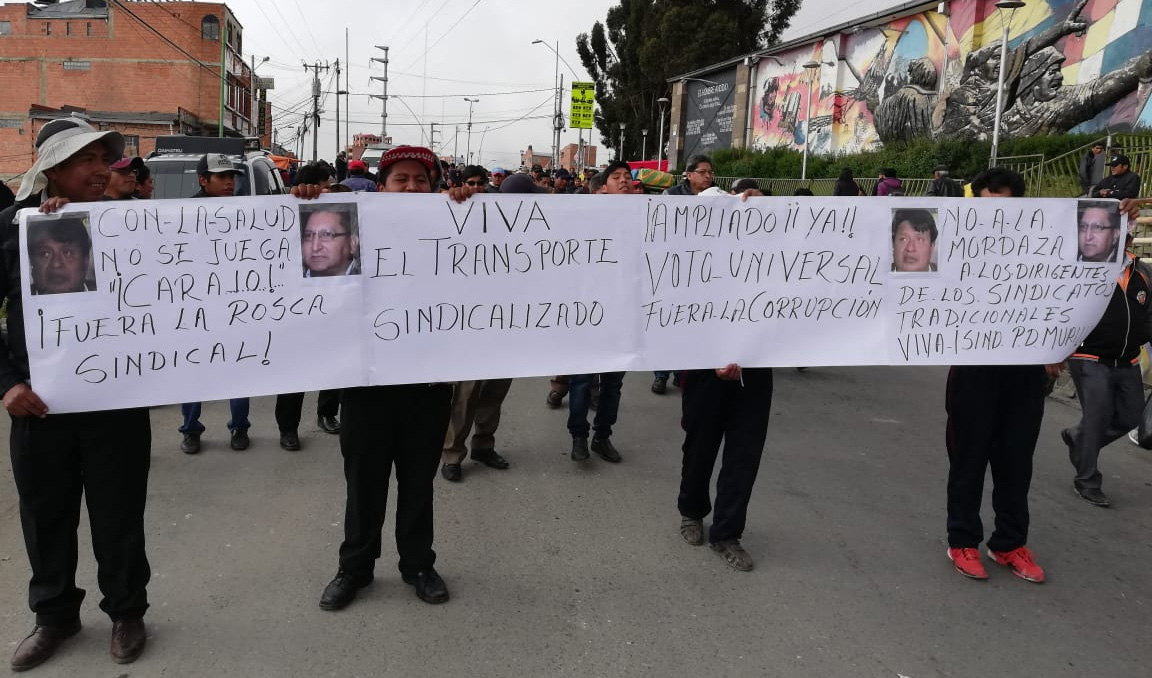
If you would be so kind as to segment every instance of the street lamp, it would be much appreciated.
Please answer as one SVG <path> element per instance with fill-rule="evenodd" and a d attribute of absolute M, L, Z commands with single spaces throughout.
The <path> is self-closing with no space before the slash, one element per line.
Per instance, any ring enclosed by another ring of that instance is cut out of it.
<path fill-rule="evenodd" d="M 810 121 L 811 117 L 812 89 L 813 82 L 816 76 L 816 72 L 820 67 L 822 63 L 815 61 L 809 61 L 802 66 L 807 72 L 808 88 L 808 92 L 805 123 L 805 135 L 802 164 L 802 174 L 801 179 L 806 181 L 806 172 L 809 149 L 811 138 L 811 126 Z"/>
<path fill-rule="evenodd" d="M 467 126 L 467 145 L 466 152 L 467 164 L 471 164 L 471 153 L 470 149 L 471 137 L 472 123 L 473 105 L 480 100 L 477 98 L 464 97 L 465 101 L 469 102 L 469 116 Z"/>
<path fill-rule="evenodd" d="M 998 151 L 1001 123 L 1001 118 L 1003 114 L 1004 96 L 1005 63 L 1007 59 L 1007 48 L 1011 21 L 1017 9 L 1024 7 L 1026 3 L 1022 0 L 998 0 L 995 5 L 1000 15 L 1002 26 L 1002 39 L 1000 49 L 1000 58 L 998 70 L 998 78 L 996 104 L 990 161 L 989 166 L 995 166 L 998 161 Z M 1009 10 L 1006 21 L 1004 15 L 1004 10 Z"/>
<path fill-rule="evenodd" d="M 619 125 L 620 132 L 618 148 L 617 153 L 617 160 L 619 161 L 623 159 L 624 145 L 626 122 L 620 122 Z"/>
<path fill-rule="evenodd" d="M 657 102 L 660 109 L 660 126 L 658 136 L 658 148 L 657 169 L 662 171 L 662 167 L 664 148 L 664 142 L 663 140 L 664 132 L 665 110 L 670 101 L 667 97 L 661 97 Z"/>
<path fill-rule="evenodd" d="M 648 128 L 642 128 L 641 132 L 642 136 L 642 149 L 641 160 L 646 162 L 646 140 L 648 133 Z"/>

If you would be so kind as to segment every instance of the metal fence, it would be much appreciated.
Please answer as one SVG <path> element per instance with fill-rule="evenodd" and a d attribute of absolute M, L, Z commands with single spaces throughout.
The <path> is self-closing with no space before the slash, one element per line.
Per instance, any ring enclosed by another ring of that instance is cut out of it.
<path fill-rule="evenodd" d="M 778 196 L 785 196 L 794 195 L 797 189 L 810 189 L 815 196 L 833 196 L 836 179 L 787 179 L 753 178 L 759 188 L 767 194 Z M 922 196 L 926 194 L 933 179 L 902 179 L 902 190 L 906 196 Z M 713 184 L 725 190 L 730 190 L 731 186 L 739 177 L 713 177 Z M 860 179 L 856 180 L 864 190 L 866 195 L 871 195 L 878 181 L 876 178 Z"/>

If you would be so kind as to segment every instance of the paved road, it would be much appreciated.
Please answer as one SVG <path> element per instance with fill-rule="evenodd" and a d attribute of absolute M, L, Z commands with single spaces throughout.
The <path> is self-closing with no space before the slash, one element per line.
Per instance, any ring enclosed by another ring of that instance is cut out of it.
<path fill-rule="evenodd" d="M 1105 486 L 1116 508 L 1099 510 L 1076 498 L 1058 430 L 1074 421 L 1077 410 L 1050 400 L 1032 488 L 1032 545 L 1051 580 L 1032 585 L 993 565 L 989 583 L 971 582 L 954 573 L 944 554 L 943 370 L 902 368 L 780 370 L 769 440 L 744 542 L 758 563 L 754 573 L 731 572 L 707 547 L 689 547 L 678 537 L 678 397 L 650 395 L 646 374 L 628 375 L 617 442 L 626 459 L 616 467 L 597 459 L 578 467 L 568 460 L 563 413 L 544 408 L 545 379 L 516 381 L 498 442 L 514 468 L 503 473 L 466 463 L 464 484 L 437 483 L 438 566 L 454 596 L 446 606 L 425 606 L 400 580 L 387 547 L 374 584 L 345 612 L 319 611 L 318 595 L 335 570 L 345 496 L 336 439 L 306 425 L 303 451 L 289 454 L 276 447 L 271 398 L 254 402 L 254 448 L 239 454 L 226 448 L 224 403 L 206 406 L 206 451 L 191 458 L 178 452 L 178 408 L 157 408 L 152 418 L 155 435 L 148 515 L 149 551 L 153 567 L 149 648 L 135 666 L 117 667 L 107 657 L 109 623 L 100 612 L 86 528 L 82 530 L 80 584 L 90 592 L 82 614 L 86 629 L 35 676 L 770 676 L 803 677 L 1058 676 L 1145 677 L 1152 659 L 1147 633 L 1152 626 L 1152 454 L 1122 441 L 1103 454 Z M 0 464 L 0 646 L 10 652 L 33 623 L 24 601 L 27 570 L 6 454 Z"/>

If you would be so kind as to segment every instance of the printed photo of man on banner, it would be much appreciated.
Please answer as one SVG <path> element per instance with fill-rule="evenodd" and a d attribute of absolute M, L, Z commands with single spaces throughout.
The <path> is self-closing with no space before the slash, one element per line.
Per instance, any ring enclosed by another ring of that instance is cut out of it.
<path fill-rule="evenodd" d="M 27 245 L 30 265 L 29 289 L 30 295 L 62 294 L 80 292 L 91 292 L 96 290 L 95 274 L 92 259 L 92 241 L 89 228 L 89 214 L 85 212 L 74 212 L 65 214 L 29 217 Z"/>

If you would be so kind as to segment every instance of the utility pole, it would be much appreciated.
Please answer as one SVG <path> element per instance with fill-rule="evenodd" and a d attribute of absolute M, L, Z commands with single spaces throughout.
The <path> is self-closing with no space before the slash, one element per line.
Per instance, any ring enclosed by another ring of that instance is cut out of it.
<path fill-rule="evenodd" d="M 477 98 L 472 98 L 466 97 L 463 99 L 469 103 L 469 116 L 467 126 L 467 131 L 466 164 L 471 164 L 471 141 L 472 123 L 473 105 L 480 100 Z"/>
<path fill-rule="evenodd" d="M 319 104 L 321 92 L 321 88 L 319 78 L 319 71 L 329 71 L 329 66 L 326 64 L 322 66 L 318 61 L 313 65 L 304 64 L 304 69 L 313 71 L 314 77 L 312 90 L 313 102 L 312 121 L 313 119 L 313 146 L 312 161 L 316 162 L 318 158 L 318 131 L 320 124 L 320 115 Z"/>
<path fill-rule="evenodd" d="M 374 98 L 380 98 L 382 101 L 382 110 L 381 137 L 382 143 L 387 136 L 387 111 L 388 89 L 388 70 L 389 58 L 388 60 L 389 46 L 376 45 L 377 49 L 383 50 L 384 54 L 383 58 L 372 57 L 369 62 L 380 62 L 384 64 L 384 77 L 371 76 L 371 80 L 379 80 L 383 82 L 383 90 L 382 95 L 370 95 Z"/>
<path fill-rule="evenodd" d="M 552 166 L 554 170 L 559 167 L 560 155 L 561 133 L 564 126 L 564 117 L 562 111 L 562 103 L 561 99 L 563 90 L 563 83 L 564 75 L 557 73 L 558 81 L 558 85 L 556 95 L 556 104 L 554 124 L 553 157 Z"/>
<path fill-rule="evenodd" d="M 340 77 L 341 71 L 340 64 L 340 60 L 336 58 L 335 63 L 336 87 L 336 147 L 336 156 L 334 156 L 334 163 L 342 149 L 341 143 L 340 126 L 340 97 L 343 93 L 340 87 Z"/>
<path fill-rule="evenodd" d="M 429 124 L 430 129 L 429 134 L 429 150 L 432 150 L 435 155 L 435 141 L 436 127 L 437 123 L 431 121 Z"/>

